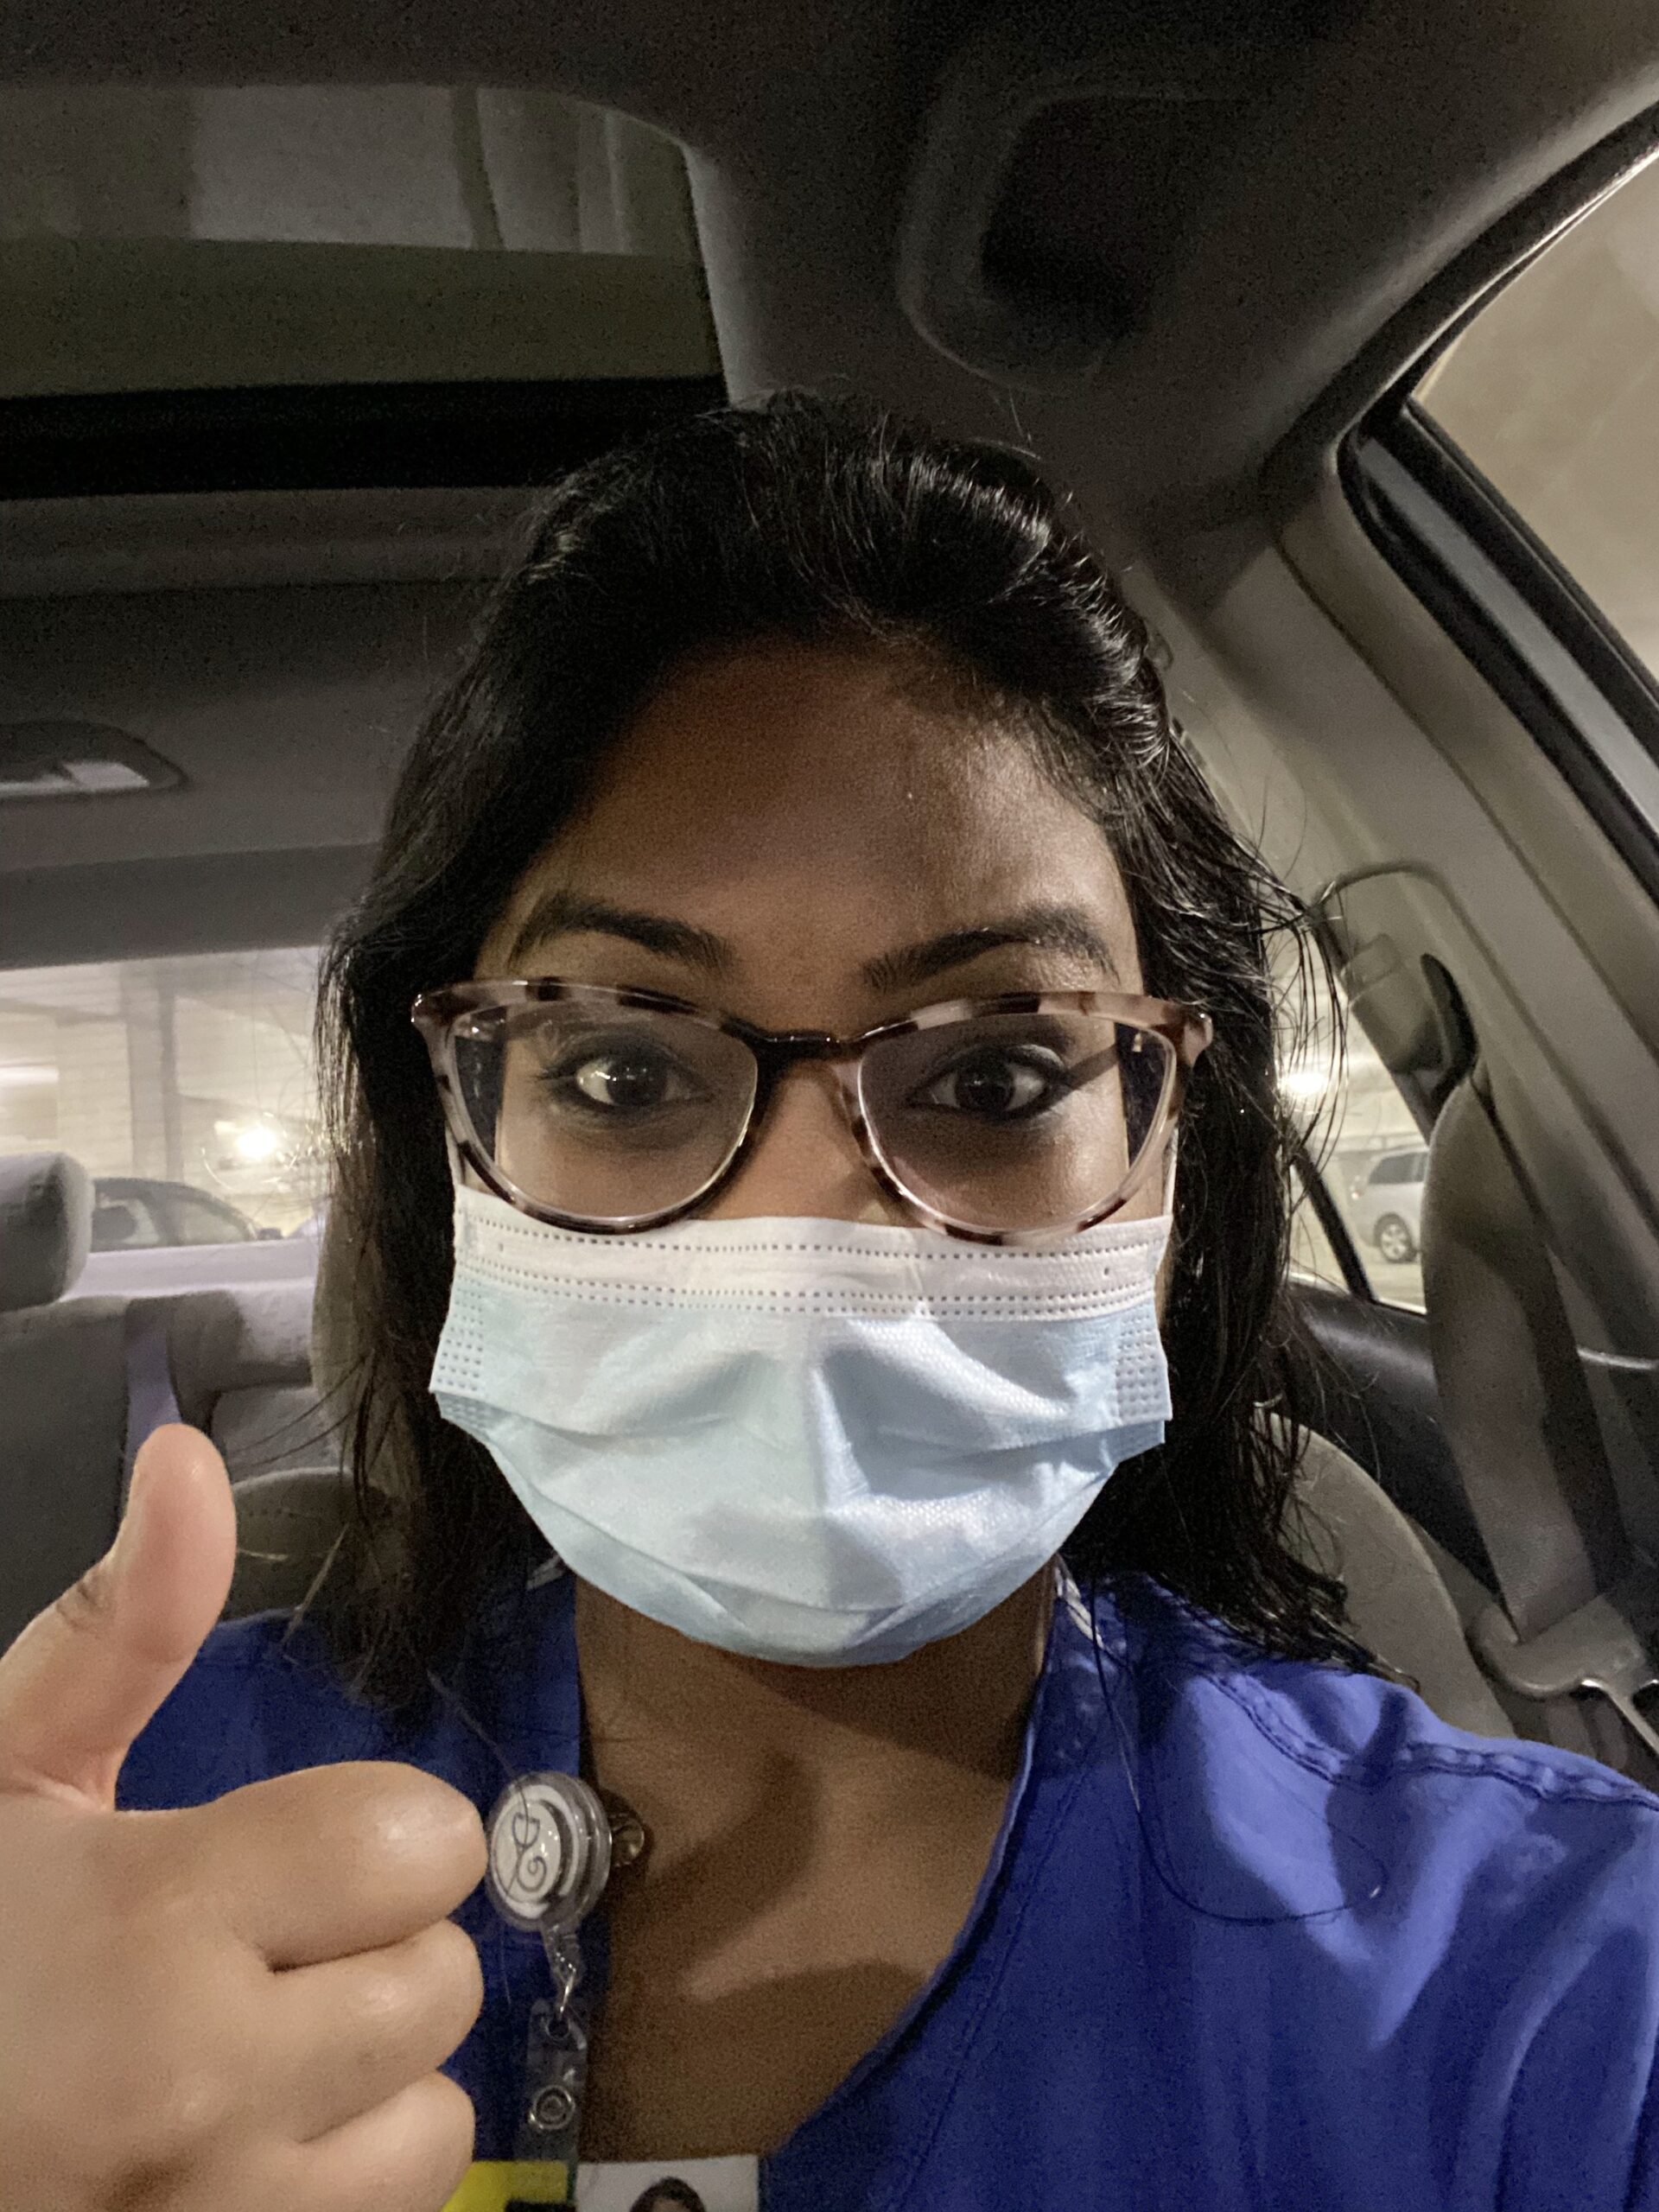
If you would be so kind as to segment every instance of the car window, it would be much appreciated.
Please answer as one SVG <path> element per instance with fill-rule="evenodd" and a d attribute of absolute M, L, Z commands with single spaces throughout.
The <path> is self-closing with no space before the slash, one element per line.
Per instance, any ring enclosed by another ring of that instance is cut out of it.
<path fill-rule="evenodd" d="M 149 1199 L 133 1190 L 121 1189 L 111 1190 L 95 1185 L 91 1249 L 97 1251 L 152 1249 L 172 1243 L 172 1233 Z"/>
<path fill-rule="evenodd" d="M 100 1249 L 237 1240 L 263 1227 L 287 1233 L 314 1216 L 323 1197 L 312 1043 L 317 958 L 314 949 L 191 956 L 0 972 L 0 1153 L 61 1149 L 79 1160 L 98 1183 Z"/>
<path fill-rule="evenodd" d="M 671 139 L 619 113 L 541 91 L 418 85 L 0 87 L 0 270 L 16 310 L 0 331 L 0 391 L 12 396 L 461 380 L 697 376 L 718 369 L 683 154 Z"/>
<path fill-rule="evenodd" d="M 173 1241 L 185 1244 L 244 1242 L 257 1234 L 244 1216 L 196 1192 L 182 1192 L 173 1196 L 168 1210 L 172 1218 Z"/>
<path fill-rule="evenodd" d="M 638 254 L 692 261 L 697 254 L 682 159 L 673 141 L 622 114 L 547 92 L 399 84 L 5 89 L 0 174 L 8 236 L 178 237 L 212 240 Z"/>
<path fill-rule="evenodd" d="M 1349 1237 L 1371 1294 L 1384 1302 L 1424 1311 L 1421 1252 L 1422 1186 L 1427 1156 L 1423 1138 L 1397 1085 L 1357 1023 L 1347 1022 L 1342 1051 L 1338 1050 L 1332 1001 L 1322 981 L 1310 984 L 1305 1033 L 1281 1054 L 1281 1091 L 1305 1135 L 1305 1155 L 1298 1166 L 1303 1190 L 1293 1217 L 1292 1274 L 1339 1287 L 1348 1287 L 1342 1267 L 1305 1191 L 1309 1179 L 1316 1176 Z"/>
<path fill-rule="evenodd" d="M 1305 1179 L 1301 1185 L 1302 1192 L 1292 1216 L 1289 1269 L 1292 1278 L 1341 1290 L 1349 1287 L 1341 1262 L 1312 1203 L 1305 1196 Z"/>
<path fill-rule="evenodd" d="M 1414 399 L 1551 552 L 1650 673 L 1659 674 L 1659 160 L 1632 174 L 1541 251 L 1475 315 L 1417 385 Z"/>

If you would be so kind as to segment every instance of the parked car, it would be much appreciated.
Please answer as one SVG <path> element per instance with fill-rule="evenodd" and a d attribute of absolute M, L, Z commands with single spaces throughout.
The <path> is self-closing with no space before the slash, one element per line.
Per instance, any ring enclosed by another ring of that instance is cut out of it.
<path fill-rule="evenodd" d="M 1351 1185 L 1349 1215 L 1354 1236 L 1373 1244 L 1385 1262 L 1404 1264 L 1415 1257 L 1420 1247 L 1422 1199 L 1428 1159 L 1427 1148 L 1417 1147 L 1381 1154 L 1372 1161 L 1367 1173 Z"/>
<path fill-rule="evenodd" d="M 257 1241 L 266 1232 L 229 1202 L 180 1181 L 143 1178 L 103 1177 L 95 1179 L 92 1245 L 93 1252 L 187 1245 L 224 1244 Z"/>

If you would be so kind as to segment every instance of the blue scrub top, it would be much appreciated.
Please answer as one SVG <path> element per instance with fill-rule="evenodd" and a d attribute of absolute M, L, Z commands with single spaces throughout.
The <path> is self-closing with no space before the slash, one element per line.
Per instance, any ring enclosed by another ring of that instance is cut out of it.
<path fill-rule="evenodd" d="M 1489 1741 L 1444 1725 L 1407 1688 L 1331 1667 L 1268 1658 L 1139 1577 L 1109 1599 L 1060 1604 L 1005 1820 L 976 1904 L 949 1959 L 893 2029 L 760 2171 L 767 2212 L 1602 2212 L 1659 2206 L 1659 1798 L 1586 1758 L 1530 1743 Z M 486 1813 L 508 1771 L 577 1767 L 581 1714 L 569 1579 L 557 1576 L 484 1612 L 429 1720 L 404 1735 L 339 1687 L 315 1630 L 272 1613 L 220 1627 L 128 1758 L 118 1796 L 134 1808 L 200 1803 L 251 1781 L 324 1762 L 383 1757 L 406 1760 L 451 1782 Z M 447 2068 L 475 2101 L 480 2160 L 511 2158 L 529 2005 L 546 1986 L 540 1945 L 499 1923 L 480 1890 L 456 1916 L 479 1942 L 488 1993 L 479 2023 Z"/>

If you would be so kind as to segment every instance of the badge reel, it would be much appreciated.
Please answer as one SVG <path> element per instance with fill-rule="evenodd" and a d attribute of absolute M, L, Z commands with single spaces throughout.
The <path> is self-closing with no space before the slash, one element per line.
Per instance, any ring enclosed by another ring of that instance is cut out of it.
<path fill-rule="evenodd" d="M 486 1890 L 498 1912 L 512 1927 L 540 1936 L 550 1968 L 554 1994 L 531 2006 L 526 2050 L 524 2099 L 514 2152 L 517 2160 L 562 2162 L 574 2188 L 579 2127 L 588 2066 L 589 2013 L 582 1992 L 584 1968 L 578 1930 L 605 1891 L 613 1866 L 632 1864 L 644 1849 L 644 1830 L 632 1814 L 613 1821 L 597 1794 L 576 1776 L 548 1770 L 523 1777 L 504 1789 L 489 1816 Z"/>

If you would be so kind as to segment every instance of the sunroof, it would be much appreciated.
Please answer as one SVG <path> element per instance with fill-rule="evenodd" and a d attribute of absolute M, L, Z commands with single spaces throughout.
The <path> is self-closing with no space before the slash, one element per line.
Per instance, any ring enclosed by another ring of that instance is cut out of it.
<path fill-rule="evenodd" d="M 680 149 L 631 118 L 547 93 L 399 86 L 198 89 L 89 87 L 0 90 L 0 277 L 9 304 L 0 331 L 0 395 L 23 397 L 263 387 L 709 377 L 718 367 Z"/>
<path fill-rule="evenodd" d="M 516 487 L 546 485 L 592 456 L 667 421 L 721 404 L 726 391 L 717 376 L 556 379 L 537 382 L 290 386 L 0 400 L 0 543 L 10 503 L 136 494 Z"/>
<path fill-rule="evenodd" d="M 674 142 L 620 114 L 548 92 L 398 86 L 91 87 L 0 90 L 0 236 L 293 243 L 626 254 L 695 263 L 697 254 L 683 161 Z"/>

